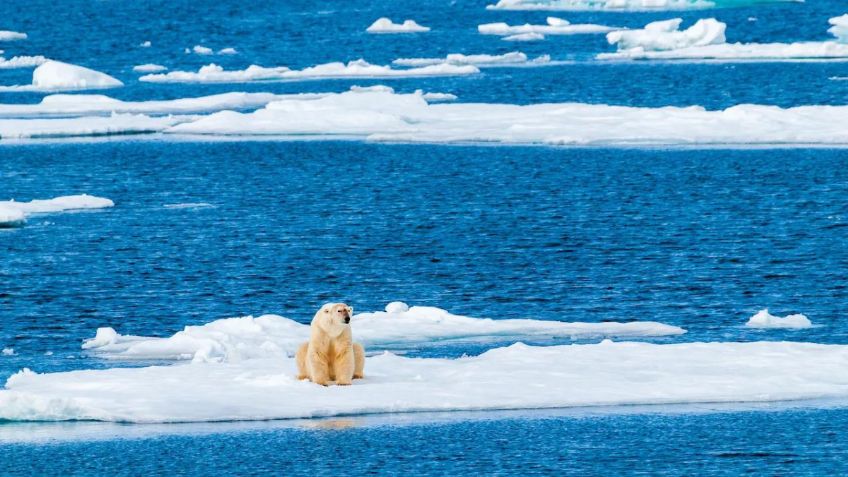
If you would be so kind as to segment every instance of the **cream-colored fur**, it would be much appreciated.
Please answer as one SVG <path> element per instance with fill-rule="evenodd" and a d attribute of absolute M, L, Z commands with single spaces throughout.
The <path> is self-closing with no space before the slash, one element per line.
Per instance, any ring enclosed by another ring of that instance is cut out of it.
<path fill-rule="evenodd" d="M 349 321 L 352 316 L 352 308 L 342 303 L 331 303 L 323 305 L 311 322 L 311 334 L 309 342 L 302 344 L 297 351 L 296 358 L 298 370 L 298 379 L 308 379 L 325 387 L 334 380 L 338 385 L 350 385 L 353 379 L 364 378 L 364 348 L 358 343 L 353 342 Z"/>

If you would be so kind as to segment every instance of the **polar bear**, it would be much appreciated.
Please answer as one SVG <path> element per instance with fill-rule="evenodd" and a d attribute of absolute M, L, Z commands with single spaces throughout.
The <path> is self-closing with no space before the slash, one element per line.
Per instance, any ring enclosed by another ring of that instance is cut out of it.
<path fill-rule="evenodd" d="M 358 343 L 353 343 L 350 322 L 352 315 L 352 308 L 343 303 L 329 303 L 322 306 L 312 320 L 310 340 L 299 347 L 296 356 L 298 371 L 298 379 L 308 379 L 325 387 L 333 380 L 339 385 L 350 385 L 353 379 L 364 378 L 364 348 Z"/>

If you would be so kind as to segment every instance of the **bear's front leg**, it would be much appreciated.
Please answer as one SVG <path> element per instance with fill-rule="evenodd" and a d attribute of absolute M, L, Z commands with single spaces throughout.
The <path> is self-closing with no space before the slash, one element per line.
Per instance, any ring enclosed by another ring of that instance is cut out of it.
<path fill-rule="evenodd" d="M 351 385 L 354 372 L 354 354 L 352 346 L 348 346 L 346 350 L 338 355 L 334 363 L 334 373 L 337 386 L 338 385 Z"/>
<path fill-rule="evenodd" d="M 327 361 L 326 357 L 315 351 L 310 349 L 308 355 L 308 359 L 310 378 L 314 383 L 324 386 L 328 386 L 330 381 L 329 365 Z"/>
<path fill-rule="evenodd" d="M 309 378 L 309 376 L 307 364 L 308 342 L 302 344 L 298 349 L 296 355 L 296 362 L 298 371 L 297 380 L 303 380 Z"/>
<path fill-rule="evenodd" d="M 353 379 L 363 379 L 364 377 L 365 353 L 364 348 L 361 344 L 357 343 L 352 343 L 354 355 L 354 360 L 355 364 L 354 368 Z"/>

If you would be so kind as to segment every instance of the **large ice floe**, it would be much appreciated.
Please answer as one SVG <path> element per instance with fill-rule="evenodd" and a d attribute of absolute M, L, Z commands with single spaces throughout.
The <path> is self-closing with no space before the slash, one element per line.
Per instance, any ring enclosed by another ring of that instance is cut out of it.
<path fill-rule="evenodd" d="M 109 199 L 82 194 L 84 195 L 65 196 L 44 200 L 33 200 L 28 202 L 6 201 L 0 201 L 0 227 L 11 227 L 23 225 L 30 214 L 45 214 L 63 212 L 73 210 L 99 209 L 113 207 L 114 203 Z"/>
<path fill-rule="evenodd" d="M 751 317 L 746 324 L 746 327 L 752 328 L 769 329 L 805 329 L 813 326 L 810 320 L 804 314 L 794 314 L 783 317 L 776 316 L 769 313 L 768 309 L 763 309 Z"/>
<path fill-rule="evenodd" d="M 568 11 L 604 10 L 623 11 L 686 10 L 725 7 L 752 6 L 757 4 L 791 2 L 804 0 L 499 0 L 496 4 L 487 5 L 487 9 L 514 10 Z"/>
<path fill-rule="evenodd" d="M 39 65 L 33 72 L 32 85 L 0 86 L 0 92 L 44 92 L 110 88 L 123 86 L 122 82 L 104 73 L 80 66 L 52 60 L 49 60 Z"/>
<path fill-rule="evenodd" d="M 422 26 L 413 20 L 409 19 L 400 24 L 396 24 L 390 19 L 386 17 L 382 17 L 377 20 L 365 30 L 369 33 L 376 33 L 380 34 L 393 33 L 411 33 L 426 32 L 431 31 L 429 27 Z"/>
<path fill-rule="evenodd" d="M 243 70 L 227 70 L 215 64 L 211 64 L 201 67 L 197 72 L 175 71 L 164 74 L 151 74 L 140 77 L 140 81 L 163 83 L 238 83 L 258 81 L 290 81 L 345 78 L 398 78 L 465 75 L 479 73 L 478 69 L 472 65 L 437 64 L 416 68 L 394 69 L 389 66 L 373 65 L 361 59 L 346 63 L 338 62 L 323 64 L 298 70 L 293 70 L 287 67 L 264 67 L 252 65 Z"/>
<path fill-rule="evenodd" d="M 597 54 L 596 58 L 603 60 L 626 59 L 651 60 L 709 60 L 732 61 L 763 61 L 848 60 L 848 15 L 829 19 L 832 26 L 828 31 L 838 38 L 834 41 L 817 41 L 786 43 L 727 43 L 725 36 L 726 24 L 713 19 L 701 19 L 685 30 L 680 30 L 681 18 L 650 23 L 642 29 L 614 31 L 607 34 L 608 42 L 617 46 L 618 52 Z"/>
<path fill-rule="evenodd" d="M 475 55 L 455 54 L 449 54 L 445 57 L 441 58 L 400 58 L 393 61 L 392 63 L 400 66 L 419 67 L 431 65 L 445 64 L 464 65 L 473 65 L 479 68 L 500 67 L 535 66 L 542 66 L 551 64 L 551 60 L 549 55 L 542 55 L 533 59 L 529 59 L 527 55 L 521 52 L 511 52 L 499 55 L 479 54 Z"/>
<path fill-rule="evenodd" d="M 554 17 L 547 17 L 545 25 L 523 24 L 525 25 L 511 25 L 502 22 L 477 25 L 479 34 L 508 36 L 525 35 L 529 34 L 546 35 L 562 35 L 591 34 L 606 33 L 617 29 L 609 26 L 594 24 L 572 24 L 566 20 Z"/>
<path fill-rule="evenodd" d="M 296 379 L 293 358 L 258 358 L 233 362 L 108 369 L 39 374 L 26 369 L 10 377 L 0 395 L 0 420 L 92 420 L 134 422 L 176 422 L 285 419 L 378 413 L 554 408 L 621 405 L 741 402 L 848 398 L 848 346 L 785 342 L 654 344 L 604 341 L 598 344 L 539 347 L 518 344 L 490 350 L 478 356 L 449 359 L 401 357 L 388 352 L 367 358 L 364 379 L 354 381 L 354 385 L 325 387 Z"/>
<path fill-rule="evenodd" d="M 439 308 L 415 306 L 410 307 L 401 302 L 389 303 L 384 312 L 361 313 L 354 316 L 351 323 L 357 340 L 373 350 L 397 349 L 412 346 L 418 347 L 458 342 L 488 342 L 528 340 L 577 339 L 604 337 L 648 337 L 681 335 L 686 331 L 678 327 L 655 322 L 627 322 L 579 323 L 525 319 L 483 319 L 455 315 Z M 167 338 L 120 335 L 112 328 L 99 328 L 95 337 L 86 341 L 82 347 L 104 358 L 131 360 L 190 360 L 194 362 L 236 362 L 249 359 L 293 356 L 298 346 L 309 338 L 309 326 L 277 315 L 266 315 L 255 318 L 248 317 L 221 319 L 199 326 L 190 326 Z"/>
<path fill-rule="evenodd" d="M 589 145 L 725 145 L 848 144 L 848 106 L 805 106 L 790 108 L 756 105 L 739 105 L 722 110 L 710 111 L 698 106 L 645 108 L 574 103 L 553 103 L 525 105 L 474 103 L 428 104 L 422 94 L 398 94 L 383 86 L 327 95 L 314 99 L 286 99 L 269 103 L 266 107 L 250 113 L 223 111 L 169 128 L 166 133 L 219 135 L 339 136 L 372 141 L 394 142 L 447 143 L 487 142 L 509 144 Z"/>

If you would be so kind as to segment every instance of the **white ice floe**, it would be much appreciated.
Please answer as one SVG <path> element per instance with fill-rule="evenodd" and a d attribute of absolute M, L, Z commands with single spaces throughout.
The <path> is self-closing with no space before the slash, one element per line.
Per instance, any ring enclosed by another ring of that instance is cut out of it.
<path fill-rule="evenodd" d="M 4 30 L 0 30 L 0 41 L 11 41 L 22 40 L 27 39 L 27 34 L 19 32 Z"/>
<path fill-rule="evenodd" d="M 510 25 L 502 22 L 477 25 L 479 34 L 510 36 L 524 34 L 559 35 L 591 34 L 604 33 L 616 30 L 616 28 L 604 25 L 590 24 L 572 24 L 563 19 L 548 16 L 546 25 L 535 25 L 531 24 L 517 25 Z"/>
<path fill-rule="evenodd" d="M 811 322 L 804 314 L 794 314 L 783 317 L 775 316 L 770 314 L 767 309 L 763 309 L 751 317 L 746 324 L 746 327 L 766 329 L 803 329 L 813 327 Z"/>
<path fill-rule="evenodd" d="M 1 354 L 4 356 L 11 356 L 15 355 L 15 351 L 14 348 L 3 348 L 1 353 L 0 351 L 0 355 Z"/>
<path fill-rule="evenodd" d="M 430 31 L 430 28 L 420 25 L 413 20 L 408 19 L 401 24 L 394 23 L 390 18 L 382 17 L 377 20 L 366 29 L 367 32 L 372 33 L 379 33 L 383 34 L 388 33 L 409 33 L 426 32 Z"/>
<path fill-rule="evenodd" d="M 833 26 L 827 31 L 836 37 L 839 42 L 844 43 L 848 43 L 848 14 L 837 17 L 829 18 L 829 23 Z"/>
<path fill-rule="evenodd" d="M 83 137 L 151 133 L 160 132 L 189 119 L 181 116 L 153 117 L 144 115 L 122 114 L 115 113 L 109 116 L 85 116 L 69 118 L 43 119 L 0 119 L 0 140 L 21 139 Z"/>
<path fill-rule="evenodd" d="M 504 41 L 517 41 L 522 42 L 537 41 L 544 40 L 545 36 L 539 33 L 532 32 L 528 33 L 524 33 L 511 35 L 506 36 L 501 39 Z"/>
<path fill-rule="evenodd" d="M 220 50 L 218 52 L 219 55 L 234 55 L 238 53 L 236 49 L 231 47 L 227 47 Z"/>
<path fill-rule="evenodd" d="M 374 65 L 360 59 L 346 63 L 336 62 L 318 65 L 300 70 L 293 70 L 287 67 L 264 67 L 252 65 L 243 70 L 227 70 L 215 64 L 211 64 L 201 67 L 197 72 L 175 71 L 164 74 L 154 74 L 142 76 L 141 81 L 164 83 L 237 83 L 259 81 L 289 81 L 321 79 L 366 77 L 371 78 L 406 78 L 410 77 L 466 75 L 479 73 L 478 69 L 472 65 L 436 64 L 418 68 L 394 69 L 389 66 Z"/>
<path fill-rule="evenodd" d="M 459 98 L 455 95 L 450 93 L 430 92 L 421 92 L 423 99 L 429 103 L 434 102 L 453 101 Z"/>
<path fill-rule="evenodd" d="M 152 115 L 179 114 L 194 114 L 236 109 L 250 109 L 263 106 L 272 101 L 293 97 L 308 98 L 319 98 L 323 94 L 280 95 L 269 93 L 256 93 L 232 92 L 194 98 L 182 98 L 170 100 L 132 101 L 123 101 L 103 95 L 85 94 L 58 94 L 45 96 L 39 104 L 0 104 L 0 118 L 40 118 L 57 116 L 106 115 L 113 113 L 142 113 Z"/>
<path fill-rule="evenodd" d="M 725 32 L 727 25 L 714 19 L 701 19 L 685 30 L 681 31 L 678 29 L 683 20 L 678 18 L 670 20 L 653 22 L 646 25 L 644 29 L 622 30 L 607 33 L 607 39 L 610 44 L 614 44 L 621 50 L 636 48 L 641 48 L 648 51 L 664 51 L 692 47 L 726 43 Z"/>
<path fill-rule="evenodd" d="M 454 315 L 442 309 L 431 307 L 408 306 L 401 302 L 392 302 L 386 308 L 386 312 L 362 313 L 354 316 L 352 322 L 355 338 L 373 350 L 393 349 L 410 345 L 422 346 L 460 341 L 487 342 L 529 340 L 574 339 L 597 337 L 639 337 L 670 336 L 685 333 L 681 328 L 655 322 L 634 322 L 574 323 L 525 319 L 491 320 Z M 119 335 L 113 328 L 99 328 L 95 337 L 85 342 L 82 347 L 107 358 L 120 359 L 165 360 L 190 360 L 194 362 L 235 362 L 249 359 L 292 356 L 300 344 L 308 339 L 310 326 L 276 315 L 265 315 L 257 318 L 249 317 L 222 319 L 199 326 L 190 326 L 168 338 L 161 338 Z"/>
<path fill-rule="evenodd" d="M 210 48 L 200 45 L 196 45 L 190 50 L 186 49 L 186 53 L 188 53 L 192 52 L 199 55 L 209 55 L 213 54 L 213 50 Z"/>
<path fill-rule="evenodd" d="M 616 11 L 645 11 L 668 10 L 683 10 L 754 5 L 758 4 L 787 2 L 803 0 L 499 0 L 496 4 L 488 5 L 486 9 L 519 10 L 564 11 L 609 10 Z"/>
<path fill-rule="evenodd" d="M 30 68 L 40 65 L 48 61 L 48 59 L 42 56 L 16 56 L 9 59 L 0 56 L 0 69 Z"/>
<path fill-rule="evenodd" d="M 393 64 L 410 67 L 418 67 L 443 64 L 462 65 L 472 65 L 479 68 L 508 66 L 512 67 L 517 66 L 543 66 L 551 63 L 550 55 L 543 55 L 533 59 L 529 59 L 527 55 L 518 51 L 499 55 L 480 54 L 476 55 L 450 54 L 442 58 L 401 58 L 393 60 Z"/>
<path fill-rule="evenodd" d="M 149 41 L 145 41 L 140 44 L 139 47 L 146 48 L 148 48 L 152 46 L 152 45 L 151 41 L 147 40 Z"/>
<path fill-rule="evenodd" d="M 479 356 L 454 359 L 406 358 L 387 353 L 367 358 L 364 379 L 355 381 L 353 385 L 324 387 L 295 379 L 295 365 L 292 358 L 255 359 L 226 363 L 205 363 L 137 368 L 122 368 L 38 374 L 26 369 L 10 377 L 0 395 L 0 420 L 90 420 L 140 422 L 258 420 L 380 413 L 547 408 L 648 404 L 760 402 L 809 399 L 845 399 L 848 395 L 848 346 L 785 342 L 655 344 L 605 341 L 598 344 L 537 347 L 520 344 L 491 350 Z"/>
<path fill-rule="evenodd" d="M 48 60 L 33 70 L 32 85 L 6 86 L 0 86 L 0 92 L 44 92 L 110 88 L 122 86 L 122 82 L 106 74 L 88 68 L 52 60 Z"/>
<path fill-rule="evenodd" d="M 266 107 L 251 113 L 224 111 L 170 128 L 168 133 L 223 135 L 339 136 L 370 141 L 436 143 L 487 142 L 507 144 L 593 145 L 725 145 L 848 144 L 848 106 L 805 106 L 789 108 L 745 104 L 712 111 L 697 106 L 646 108 L 574 103 L 552 103 L 523 105 L 472 103 L 428 104 L 420 93 L 408 94 L 368 90 L 326 95 L 316 99 L 286 99 L 269 103 Z"/>
<path fill-rule="evenodd" d="M 146 63 L 148 64 L 137 65 L 133 67 L 133 71 L 137 72 L 146 73 L 153 73 L 165 71 L 169 68 L 158 64 Z"/>
<path fill-rule="evenodd" d="M 46 200 L 33 200 L 29 202 L 0 201 L 0 226 L 9 226 L 22 225 L 30 214 L 43 214 L 63 212 L 73 210 L 82 210 L 99 209 L 113 207 L 114 203 L 109 199 L 83 194 L 84 195 L 64 196 Z M 5 348 L 2 354 L 7 354 Z"/>
<path fill-rule="evenodd" d="M 763 61 L 848 60 L 848 43 L 845 42 L 847 15 L 841 17 L 831 18 L 830 23 L 834 26 L 828 31 L 837 36 L 837 41 L 816 41 L 785 43 L 727 43 L 725 37 L 725 24 L 714 19 L 702 19 L 686 30 L 679 31 L 680 19 L 649 23 L 644 29 L 617 31 L 606 34 L 608 41 L 619 49 L 614 53 L 604 53 L 596 55 L 597 59 L 604 60 L 627 59 L 650 60 L 708 60 L 731 61 Z"/>

